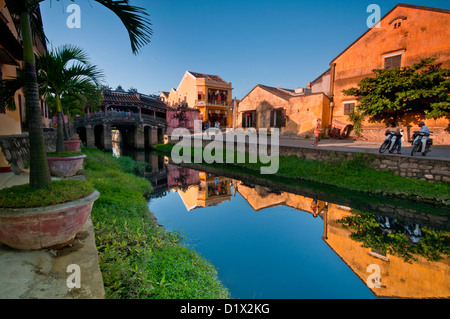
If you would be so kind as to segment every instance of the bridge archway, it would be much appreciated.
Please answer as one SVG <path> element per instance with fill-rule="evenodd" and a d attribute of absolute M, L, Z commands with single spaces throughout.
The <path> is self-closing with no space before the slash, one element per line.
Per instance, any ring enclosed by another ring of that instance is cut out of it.
<path fill-rule="evenodd" d="M 81 126 L 83 127 L 78 127 L 76 130 L 76 132 L 78 135 L 82 143 L 82 145 L 87 146 L 87 130 L 85 126 Z"/>
<path fill-rule="evenodd" d="M 100 149 L 105 149 L 105 145 L 104 140 L 105 136 L 104 135 L 104 126 L 102 125 L 95 125 L 94 128 L 95 146 L 96 147 Z"/>

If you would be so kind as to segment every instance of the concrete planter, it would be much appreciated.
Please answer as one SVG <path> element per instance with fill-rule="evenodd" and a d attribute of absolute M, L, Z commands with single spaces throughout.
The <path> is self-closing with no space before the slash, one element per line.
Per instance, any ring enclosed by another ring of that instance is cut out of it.
<path fill-rule="evenodd" d="M 62 157 L 47 157 L 48 162 L 51 176 L 59 177 L 67 177 L 74 176 L 77 171 L 81 169 L 86 155 L 78 155 L 80 156 Z"/>
<path fill-rule="evenodd" d="M 77 139 L 70 139 L 72 140 L 64 141 L 64 145 L 65 151 L 74 152 L 80 152 L 80 148 L 81 140 Z"/>
<path fill-rule="evenodd" d="M 45 207 L 16 209 L 4 208 L 0 208 L 0 241 L 10 247 L 21 250 L 38 250 L 46 248 L 59 249 L 72 242 L 78 232 L 90 216 L 93 204 L 98 198 L 100 194 L 98 191 L 94 191 L 90 196 L 74 201 Z"/>

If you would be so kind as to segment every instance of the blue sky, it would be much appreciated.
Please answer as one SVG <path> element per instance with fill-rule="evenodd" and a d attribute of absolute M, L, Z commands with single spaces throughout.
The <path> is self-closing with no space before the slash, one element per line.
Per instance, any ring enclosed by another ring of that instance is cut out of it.
<path fill-rule="evenodd" d="M 70 14 L 65 11 L 71 0 L 46 0 L 41 5 L 45 31 L 50 42 L 49 48 L 67 44 L 75 44 L 86 50 L 92 61 L 104 71 L 106 84 L 114 88 L 121 84 L 124 89 L 132 87 L 145 94 L 157 94 L 177 87 L 186 70 L 218 75 L 233 85 L 233 96 L 241 99 L 257 84 L 294 89 L 304 86 L 328 69 L 330 61 L 367 30 L 368 5 L 374 3 L 381 7 L 381 17 L 396 5 L 399 1 L 355 0 L 340 1 L 246 0 L 214 1 L 210 0 L 175 1 L 171 0 L 131 0 L 131 4 L 145 8 L 150 15 L 153 32 L 152 41 L 137 55 L 132 54 L 127 32 L 116 16 L 93 1 L 75 1 L 81 8 L 81 29 L 71 29 L 67 27 L 66 21 Z M 411 1 L 405 3 L 450 9 L 450 0 Z"/>

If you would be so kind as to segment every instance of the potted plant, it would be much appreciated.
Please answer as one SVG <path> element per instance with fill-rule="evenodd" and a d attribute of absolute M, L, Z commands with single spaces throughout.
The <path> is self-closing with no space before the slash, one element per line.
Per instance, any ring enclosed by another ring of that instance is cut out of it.
<path fill-rule="evenodd" d="M 50 184 L 36 191 L 31 189 L 29 185 L 22 185 L 0 190 L 0 241 L 12 248 L 23 250 L 37 250 L 47 248 L 58 249 L 64 247 L 74 239 L 76 234 L 86 222 L 90 215 L 94 201 L 99 197 L 99 193 L 87 182 L 76 180 L 62 180 Z"/>
<path fill-rule="evenodd" d="M 33 45 L 41 40 L 43 44 L 46 40 L 43 29 L 39 7 L 40 1 L 18 0 L 5 0 L 6 8 L 10 13 L 14 24 L 19 27 L 20 40 L 23 46 L 23 68 L 19 73 L 19 78 L 9 80 L 3 79 L 0 88 L 0 103 L 10 110 L 15 110 L 14 94 L 24 87 L 29 132 L 30 152 L 30 181 L 27 185 L 30 192 L 36 192 L 43 199 L 52 197 L 55 193 L 60 197 L 73 190 L 80 189 L 80 185 L 72 185 L 63 192 L 57 192 L 51 187 L 64 182 L 77 182 L 72 180 L 58 181 L 52 181 L 46 154 L 38 86 L 38 78 L 37 65 Z M 142 8 L 128 5 L 128 1 L 110 0 L 94 0 L 115 13 L 121 20 L 129 34 L 133 53 L 136 54 L 142 46 L 150 42 L 151 24 L 147 17 L 148 15 Z M 50 218 L 49 223 L 62 223 L 60 228 L 52 230 L 58 233 L 72 227 L 76 233 L 76 228 L 64 223 L 69 217 L 57 214 Z M 16 211 L 8 212 L 2 211 L 2 216 L 26 217 L 31 213 L 23 207 L 10 208 L 0 202 L 0 207 L 7 209 L 17 209 Z M 96 196 L 93 192 L 63 203 L 69 206 L 78 206 L 78 201 L 90 196 L 94 202 Z M 40 234 L 36 240 L 44 242 L 46 237 L 54 235 L 45 231 L 45 227 L 35 227 Z M 86 210 L 78 208 L 74 210 L 73 217 L 83 223 Z M 40 207 L 55 206 L 60 204 L 42 204 L 31 208 L 38 220 L 41 216 Z M 8 229 L 8 225 L 13 223 L 11 219 L 3 217 L 1 223 L 3 229 Z M 52 241 L 51 245 L 61 246 L 65 245 L 65 239 L 57 243 Z M 58 143 L 57 152 L 64 152 L 63 143 Z M 16 245 L 20 249 L 30 249 L 29 246 Z M 85 186 L 90 183 L 79 181 Z M 0 241 L 8 241 L 2 237 Z M 45 74 L 39 71 L 39 76 Z M 2 189 L 0 193 L 8 191 Z M 49 242 L 40 246 L 47 246 Z M 72 238 L 73 233 L 68 238 Z M 68 204 L 75 201 L 76 203 Z"/>
<path fill-rule="evenodd" d="M 72 152 L 80 152 L 80 150 L 81 140 L 80 140 L 78 135 L 73 135 L 69 140 L 65 140 L 64 143 L 64 147 L 65 151 Z"/>

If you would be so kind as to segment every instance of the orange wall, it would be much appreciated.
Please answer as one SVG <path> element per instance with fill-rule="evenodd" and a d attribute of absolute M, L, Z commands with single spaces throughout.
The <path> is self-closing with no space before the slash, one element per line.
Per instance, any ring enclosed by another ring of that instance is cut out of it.
<path fill-rule="evenodd" d="M 342 90 L 355 86 L 364 78 L 373 75 L 372 69 L 385 67 L 383 55 L 397 51 L 405 50 L 402 56 L 402 66 L 412 65 L 424 58 L 438 58 L 437 62 L 443 62 L 443 67 L 450 67 L 450 14 L 425 10 L 402 7 L 400 6 L 387 15 L 381 22 L 381 28 L 374 28 L 370 30 L 331 63 L 332 69 L 335 62 L 335 78 L 333 91 L 335 106 L 333 118 L 341 122 L 350 123 L 348 116 L 344 114 L 343 102 L 356 99 L 352 97 L 343 96 Z M 388 23 L 401 16 L 408 18 L 402 21 L 401 27 L 397 29 Z M 429 121 L 429 125 L 447 127 L 448 119 L 440 119 L 436 121 Z M 371 125 L 385 128 L 383 124 L 376 123 Z M 364 125 L 370 125 L 367 121 Z"/>

